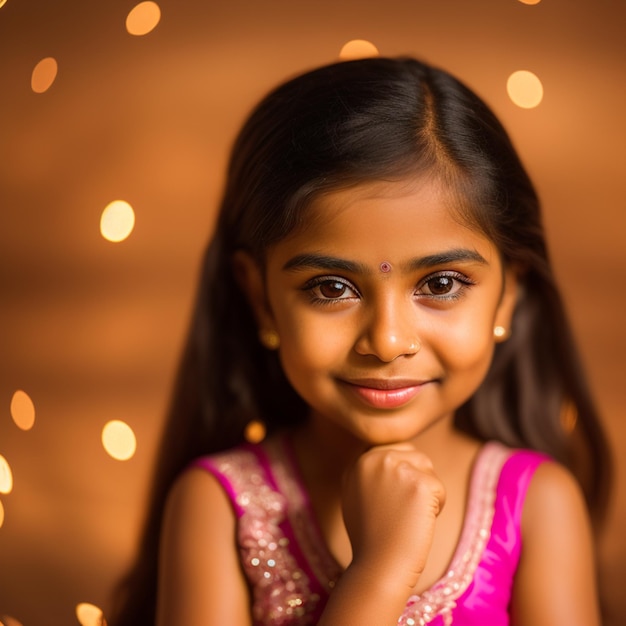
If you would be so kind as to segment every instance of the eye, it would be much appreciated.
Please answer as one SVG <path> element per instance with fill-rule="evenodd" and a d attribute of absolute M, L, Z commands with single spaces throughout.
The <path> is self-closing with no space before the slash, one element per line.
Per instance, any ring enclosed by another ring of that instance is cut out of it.
<path fill-rule="evenodd" d="M 335 300 L 345 300 L 359 297 L 358 293 L 352 285 L 346 281 L 338 278 L 330 277 L 320 277 L 308 282 L 303 289 L 310 293 L 314 301 L 326 302 Z"/>
<path fill-rule="evenodd" d="M 322 283 L 318 285 L 318 290 L 320 294 L 324 297 L 333 299 L 342 297 L 348 291 L 348 287 L 344 283 L 336 281 L 328 281 Z"/>
<path fill-rule="evenodd" d="M 438 276 L 428 280 L 425 285 L 431 295 L 444 295 L 450 293 L 454 289 L 455 283 L 454 279 L 449 276 Z"/>
<path fill-rule="evenodd" d="M 456 272 L 447 272 L 434 275 L 427 278 L 422 282 L 418 290 L 420 294 L 434 298 L 457 298 L 473 283 L 470 279 L 463 275 Z"/>

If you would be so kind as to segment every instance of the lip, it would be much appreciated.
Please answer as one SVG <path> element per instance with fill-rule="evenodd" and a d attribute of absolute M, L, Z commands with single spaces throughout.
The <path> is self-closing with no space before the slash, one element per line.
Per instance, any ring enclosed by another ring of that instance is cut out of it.
<path fill-rule="evenodd" d="M 343 381 L 349 390 L 356 394 L 360 399 L 370 406 L 377 409 L 391 409 L 400 407 L 412 400 L 422 389 L 428 381 L 409 379 L 358 379 Z"/>

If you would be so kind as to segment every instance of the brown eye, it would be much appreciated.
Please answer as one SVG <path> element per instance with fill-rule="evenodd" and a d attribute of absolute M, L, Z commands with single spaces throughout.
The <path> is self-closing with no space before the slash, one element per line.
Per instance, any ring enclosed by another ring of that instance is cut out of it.
<path fill-rule="evenodd" d="M 325 298 L 332 299 L 341 298 L 346 292 L 348 288 L 344 283 L 336 281 L 327 281 L 318 285 L 318 289 L 321 296 Z"/>
<path fill-rule="evenodd" d="M 431 279 L 426 282 L 427 288 L 431 295 L 445 295 L 450 293 L 454 287 L 455 279 L 449 276 L 439 276 Z"/>

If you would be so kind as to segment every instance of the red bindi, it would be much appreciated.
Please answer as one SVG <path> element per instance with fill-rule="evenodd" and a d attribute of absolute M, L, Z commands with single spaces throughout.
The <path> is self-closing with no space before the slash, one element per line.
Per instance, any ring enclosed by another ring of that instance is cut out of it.
<path fill-rule="evenodd" d="M 382 262 L 379 267 L 379 268 L 381 272 L 386 273 L 390 272 L 392 268 L 391 264 L 387 262 Z"/>

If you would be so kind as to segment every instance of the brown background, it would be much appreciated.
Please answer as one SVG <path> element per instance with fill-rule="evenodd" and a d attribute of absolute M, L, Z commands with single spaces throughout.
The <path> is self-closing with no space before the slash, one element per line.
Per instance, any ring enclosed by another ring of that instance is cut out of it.
<path fill-rule="evenodd" d="M 603 582 L 614 626 L 626 622 L 625 564 L 626 468 L 620 455 L 626 441 L 623 376 L 626 335 L 623 312 L 626 290 L 624 147 L 626 3 L 619 0 L 546 0 L 533 7 L 511 0 L 306 0 L 161 0 L 162 20 L 155 30 L 142 38 L 127 34 L 123 23 L 135 1 L 9 0 L 0 10 L 0 451 L 13 467 L 14 492 L 0 496 L 6 515 L 0 534 L 0 614 L 12 615 L 26 626 L 76 625 L 75 605 L 86 600 L 105 607 L 110 587 L 129 560 L 140 519 L 152 457 L 189 312 L 200 253 L 211 229 L 229 144 L 248 109 L 273 84 L 299 71 L 336 59 L 343 44 L 354 38 L 370 39 L 385 56 L 411 52 L 459 74 L 492 105 L 508 127 L 542 195 L 553 258 L 617 459 L 617 483 L 609 525 L 600 547 Z M 136 209 L 137 225 L 127 241 L 112 245 L 99 235 L 99 219 L 104 206 L 114 199 L 126 199 Z M 517 69 L 530 69 L 544 81 L 545 99 L 537 109 L 523 110 L 510 103 L 505 90 L 507 76 Z M 109 419 L 127 420 L 138 436 L 138 452 L 130 462 L 115 461 L 103 451 L 99 433 Z M 36 403 L 37 421 L 31 432 L 20 431 L 11 420 L 9 405 L 15 390 L 24 389 Z M 57 58 L 60 73 L 48 93 L 34 94 L 29 85 L 35 63 L 48 55 Z"/>

